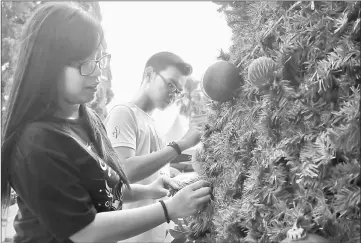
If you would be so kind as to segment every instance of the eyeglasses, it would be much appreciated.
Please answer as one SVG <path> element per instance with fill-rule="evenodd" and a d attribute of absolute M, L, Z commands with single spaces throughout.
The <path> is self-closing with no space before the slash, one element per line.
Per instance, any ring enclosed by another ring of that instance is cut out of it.
<path fill-rule="evenodd" d="M 111 54 L 106 54 L 96 60 L 93 60 L 87 61 L 79 65 L 79 71 L 82 76 L 87 76 L 92 74 L 95 71 L 97 64 L 101 70 L 102 70 L 108 67 L 110 62 L 111 56 Z"/>
<path fill-rule="evenodd" d="M 176 97 L 181 98 L 185 95 L 184 94 L 181 90 L 180 91 L 174 83 L 173 81 L 167 79 L 158 72 L 156 71 L 154 71 L 156 74 L 160 76 L 162 80 L 166 83 L 168 88 L 170 89 L 171 93 L 174 93 Z"/>

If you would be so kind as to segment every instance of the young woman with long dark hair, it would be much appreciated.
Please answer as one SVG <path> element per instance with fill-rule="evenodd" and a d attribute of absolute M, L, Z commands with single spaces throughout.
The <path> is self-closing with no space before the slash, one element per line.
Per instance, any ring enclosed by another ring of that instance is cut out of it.
<path fill-rule="evenodd" d="M 16 191 L 19 210 L 14 222 L 16 233 L 13 242 L 112 242 L 129 238 L 159 225 L 172 218 L 185 217 L 197 212 L 210 198 L 210 188 L 201 180 L 181 190 L 172 198 L 144 207 L 127 210 L 121 210 L 122 201 L 164 197 L 167 193 L 166 186 L 176 187 L 175 183 L 165 177 L 161 178 L 146 186 L 130 185 L 122 167 L 122 162 L 117 156 L 108 139 L 102 121 L 85 105 L 94 98 L 102 69 L 107 67 L 111 55 L 101 53 L 101 44 L 103 40 L 103 33 L 100 23 L 76 4 L 50 2 L 41 5 L 28 21 L 23 31 L 17 65 L 2 133 L 2 160 L 1 164 L 2 196 L 2 203 L 6 203 L 10 186 Z"/>

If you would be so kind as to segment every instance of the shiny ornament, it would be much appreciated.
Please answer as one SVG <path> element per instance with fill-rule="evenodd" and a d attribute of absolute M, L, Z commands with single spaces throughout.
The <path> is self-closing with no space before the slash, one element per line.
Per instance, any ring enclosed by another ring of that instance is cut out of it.
<path fill-rule="evenodd" d="M 280 242 L 283 243 L 330 243 L 330 241 L 320 236 L 313 234 L 308 234 L 303 228 L 295 226 L 297 225 L 295 224 L 287 233 L 287 238 Z"/>
<path fill-rule="evenodd" d="M 256 59 L 249 65 L 248 72 L 248 80 L 254 85 L 259 88 L 263 88 L 266 85 L 273 81 L 273 80 L 275 76 L 274 72 L 277 70 L 277 65 L 275 61 L 268 57 L 261 57 Z"/>
<path fill-rule="evenodd" d="M 236 92 L 240 86 L 243 82 L 243 78 L 240 74 L 240 70 L 233 64 L 231 62 L 223 61 L 219 61 L 209 66 L 204 74 L 202 82 L 203 84 L 203 88 L 208 97 L 213 100 L 222 102 L 230 100 L 235 96 Z"/>

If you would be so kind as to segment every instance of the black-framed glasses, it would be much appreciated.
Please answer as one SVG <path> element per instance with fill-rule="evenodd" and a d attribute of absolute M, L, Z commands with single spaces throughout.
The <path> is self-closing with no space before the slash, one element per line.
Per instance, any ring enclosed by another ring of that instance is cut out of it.
<path fill-rule="evenodd" d="M 96 60 L 90 60 L 83 63 L 79 65 L 79 71 L 82 76 L 87 76 L 92 74 L 95 71 L 97 64 L 101 70 L 102 70 L 108 67 L 110 62 L 111 56 L 111 54 L 106 54 Z"/>
<path fill-rule="evenodd" d="M 170 89 L 171 93 L 174 93 L 178 98 L 182 98 L 184 95 L 184 94 L 181 90 L 180 91 L 177 87 L 174 83 L 174 82 L 166 78 L 158 72 L 156 71 L 154 71 L 156 74 L 160 76 L 162 80 L 166 83 L 167 87 Z"/>

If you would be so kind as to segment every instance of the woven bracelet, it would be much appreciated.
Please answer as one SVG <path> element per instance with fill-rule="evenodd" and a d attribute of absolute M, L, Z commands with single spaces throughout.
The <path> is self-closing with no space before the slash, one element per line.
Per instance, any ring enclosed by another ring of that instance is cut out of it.
<path fill-rule="evenodd" d="M 163 200 L 159 200 L 159 201 L 161 204 L 162 205 L 165 217 L 168 224 L 170 223 L 170 218 L 169 217 L 167 208 Z"/>

